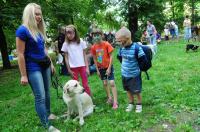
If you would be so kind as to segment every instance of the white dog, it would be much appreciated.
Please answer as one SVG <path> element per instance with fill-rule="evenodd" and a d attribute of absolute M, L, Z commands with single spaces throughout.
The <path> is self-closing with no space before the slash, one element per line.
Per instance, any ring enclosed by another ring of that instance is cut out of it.
<path fill-rule="evenodd" d="M 69 80 L 65 85 L 63 89 L 63 99 L 66 104 L 67 104 L 68 110 L 68 114 L 67 119 L 69 119 L 71 114 L 78 114 L 78 116 L 74 119 L 78 119 L 79 117 L 79 124 L 82 125 L 84 124 L 84 117 L 89 115 L 93 113 L 94 108 L 93 103 L 91 98 L 87 93 L 83 92 L 83 88 L 79 83 L 78 81 L 74 80 Z"/>

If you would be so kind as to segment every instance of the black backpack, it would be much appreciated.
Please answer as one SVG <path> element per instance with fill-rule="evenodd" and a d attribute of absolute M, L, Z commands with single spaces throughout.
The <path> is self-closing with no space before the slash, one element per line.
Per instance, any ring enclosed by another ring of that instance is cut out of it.
<path fill-rule="evenodd" d="M 149 81 L 149 76 L 147 72 L 152 66 L 152 61 L 151 63 L 152 59 L 152 54 L 153 56 L 151 48 L 145 45 L 140 45 L 136 43 L 135 46 L 135 55 L 139 65 L 140 70 L 146 73 L 147 78 Z M 145 54 L 146 55 L 139 58 L 138 57 L 139 48 L 140 46 L 143 50 Z"/>

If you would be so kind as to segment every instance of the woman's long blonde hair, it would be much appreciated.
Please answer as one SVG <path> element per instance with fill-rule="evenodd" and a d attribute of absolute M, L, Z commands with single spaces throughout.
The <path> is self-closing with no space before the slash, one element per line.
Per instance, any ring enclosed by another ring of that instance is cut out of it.
<path fill-rule="evenodd" d="M 23 16 L 22 18 L 24 27 L 25 26 L 26 26 L 31 34 L 35 41 L 37 41 L 37 37 L 39 32 L 45 41 L 46 39 L 46 30 L 44 20 L 42 14 L 41 15 L 41 21 L 38 25 L 35 18 L 35 9 L 37 8 L 41 10 L 41 9 L 40 5 L 39 5 L 35 3 L 29 3 L 25 8 L 23 12 Z"/>

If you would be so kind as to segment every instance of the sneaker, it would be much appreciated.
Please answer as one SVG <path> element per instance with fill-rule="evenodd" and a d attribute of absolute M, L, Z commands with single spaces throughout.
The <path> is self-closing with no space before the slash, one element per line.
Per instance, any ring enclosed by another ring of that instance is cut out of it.
<path fill-rule="evenodd" d="M 129 104 L 126 109 L 126 112 L 129 112 L 133 110 L 133 104 Z"/>
<path fill-rule="evenodd" d="M 48 132 L 62 132 L 56 128 L 52 126 L 51 125 L 48 129 Z"/>
<path fill-rule="evenodd" d="M 112 104 L 113 103 L 112 98 L 108 98 L 106 103 L 108 104 Z"/>
<path fill-rule="evenodd" d="M 112 109 L 113 108 L 115 111 L 118 107 L 118 104 L 114 102 L 113 105 Z"/>
<path fill-rule="evenodd" d="M 53 114 L 50 114 L 48 118 L 48 120 L 54 120 L 59 118 L 55 115 Z"/>
<path fill-rule="evenodd" d="M 137 113 L 141 113 L 142 111 L 142 105 L 136 105 L 136 109 L 135 112 Z"/>

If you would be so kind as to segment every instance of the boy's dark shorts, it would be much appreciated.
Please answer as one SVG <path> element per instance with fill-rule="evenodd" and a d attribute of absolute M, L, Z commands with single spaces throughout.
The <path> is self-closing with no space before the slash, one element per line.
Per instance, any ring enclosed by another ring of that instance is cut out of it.
<path fill-rule="evenodd" d="M 137 75 L 139 76 L 133 77 L 126 77 L 122 76 L 122 81 L 123 87 L 125 91 L 130 91 L 132 94 L 141 93 L 142 87 L 142 85 L 141 74 Z"/>
<path fill-rule="evenodd" d="M 111 67 L 111 72 L 109 76 L 106 75 L 106 72 L 107 68 L 101 69 L 99 69 L 100 74 L 101 76 L 101 80 L 114 80 L 114 69 L 112 65 Z"/>

